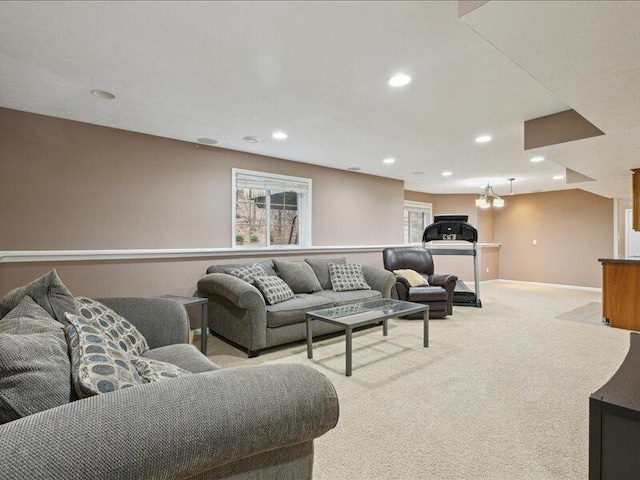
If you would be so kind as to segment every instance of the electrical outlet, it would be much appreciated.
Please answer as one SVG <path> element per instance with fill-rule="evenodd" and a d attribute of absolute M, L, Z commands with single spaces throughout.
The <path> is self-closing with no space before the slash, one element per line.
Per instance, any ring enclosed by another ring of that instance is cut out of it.
<path fill-rule="evenodd" d="M 534 238 L 532 242 L 533 246 L 536 246 L 537 244 L 537 240 L 535 239 Z"/>
<path fill-rule="evenodd" d="M 490 269 L 488 266 L 486 269 L 486 273 L 489 273 Z"/>

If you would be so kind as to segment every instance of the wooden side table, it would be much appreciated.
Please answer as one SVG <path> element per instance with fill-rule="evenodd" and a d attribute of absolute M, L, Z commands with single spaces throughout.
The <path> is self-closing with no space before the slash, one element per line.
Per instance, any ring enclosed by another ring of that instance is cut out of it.
<path fill-rule="evenodd" d="M 159 298 L 166 298 L 177 302 L 181 304 L 186 308 L 194 306 L 201 305 L 202 307 L 201 334 L 201 352 L 206 355 L 207 351 L 208 323 L 208 299 L 200 297 L 188 297 L 169 295 L 163 295 Z"/>

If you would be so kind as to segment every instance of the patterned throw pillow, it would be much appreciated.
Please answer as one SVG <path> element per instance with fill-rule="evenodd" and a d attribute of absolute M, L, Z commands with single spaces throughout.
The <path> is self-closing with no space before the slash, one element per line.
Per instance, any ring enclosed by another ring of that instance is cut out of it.
<path fill-rule="evenodd" d="M 173 364 L 157 360 L 134 356 L 130 359 L 135 368 L 142 379 L 150 383 L 179 377 L 192 374 L 192 373 Z"/>
<path fill-rule="evenodd" d="M 245 266 L 232 269 L 224 269 L 225 273 L 227 273 L 247 282 L 247 283 L 254 284 L 255 277 L 263 277 L 268 276 L 267 272 L 259 264 L 255 263 L 255 264 Z"/>
<path fill-rule="evenodd" d="M 290 287 L 279 277 L 274 276 L 259 276 L 254 279 L 258 289 L 262 294 L 267 304 L 272 305 L 285 301 L 289 299 L 294 298 L 294 294 Z"/>
<path fill-rule="evenodd" d="M 136 369 L 125 352 L 105 334 L 97 320 L 84 318 L 67 312 L 66 319 L 70 324 L 65 328 L 71 361 L 71 376 L 73 385 L 80 399 L 99 394 L 107 393 L 145 383 L 139 376 Z"/>
<path fill-rule="evenodd" d="M 329 264 L 329 271 L 332 287 L 334 291 L 370 290 L 371 288 L 366 282 L 362 270 L 362 266 L 359 264 Z"/>
<path fill-rule="evenodd" d="M 99 325 L 107 336 L 121 348 L 129 356 L 135 355 L 140 356 L 145 352 L 150 350 L 146 340 L 136 327 L 108 307 L 97 301 L 86 297 L 76 297 L 78 314 L 89 321 L 95 320 Z"/>
<path fill-rule="evenodd" d="M 416 271 L 411 269 L 401 269 L 397 270 L 394 270 L 393 273 L 398 276 L 405 278 L 409 283 L 411 287 L 428 286 L 428 281 L 423 277 Z"/>

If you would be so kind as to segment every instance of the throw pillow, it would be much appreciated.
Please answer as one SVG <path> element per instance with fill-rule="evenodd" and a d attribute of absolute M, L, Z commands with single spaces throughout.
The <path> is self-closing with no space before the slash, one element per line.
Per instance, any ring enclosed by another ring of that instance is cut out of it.
<path fill-rule="evenodd" d="M 294 293 L 311 293 L 321 291 L 322 287 L 311 266 L 305 262 L 291 262 L 274 259 L 273 262 L 276 268 L 278 274 L 289 286 Z"/>
<path fill-rule="evenodd" d="M 192 374 L 192 373 L 173 364 L 157 360 L 156 360 L 134 356 L 131 360 L 139 375 L 145 381 L 150 383 L 158 381 L 170 379 Z"/>
<path fill-rule="evenodd" d="M 370 290 L 371 288 L 366 282 L 362 270 L 362 266 L 358 264 L 329 264 L 329 272 L 332 285 L 334 291 Z"/>
<path fill-rule="evenodd" d="M 259 276 L 254 279 L 257 287 L 264 297 L 267 304 L 272 305 L 294 298 L 294 293 L 286 283 L 280 277 L 274 276 Z"/>
<path fill-rule="evenodd" d="M 267 276 L 267 273 L 258 263 L 254 264 L 236 268 L 224 268 L 225 273 L 232 275 L 253 285 L 255 277 L 263 276 Z"/>
<path fill-rule="evenodd" d="M 27 335 L 0 334 L 0 425 L 29 415 L 71 402 L 70 365 L 66 342 L 52 333 L 36 333 Z"/>
<path fill-rule="evenodd" d="M 134 355 L 139 356 L 150 349 L 145 338 L 134 325 L 105 305 L 95 300 L 85 297 L 76 297 L 78 314 L 89 321 L 95 320 L 108 337 L 114 342 L 129 356 Z"/>
<path fill-rule="evenodd" d="M 76 313 L 75 309 L 76 305 L 72 294 L 62 282 L 57 274 L 56 270 L 52 269 L 50 272 L 24 286 L 12 290 L 3 297 L 0 301 L 0 317 L 4 317 L 6 314 L 17 306 L 25 296 L 29 296 L 52 316 L 56 321 L 66 324 L 66 320 L 64 314 L 67 312 Z"/>
<path fill-rule="evenodd" d="M 127 353 L 123 350 L 105 334 L 97 320 L 93 319 L 89 320 L 73 314 L 67 314 L 66 318 L 70 324 L 65 328 L 71 361 L 71 376 L 73 385 L 79 398 L 83 398 L 127 388 L 144 383 L 139 376 Z"/>
<path fill-rule="evenodd" d="M 394 270 L 393 273 L 398 276 L 403 277 L 408 281 L 411 287 L 428 286 L 428 281 L 417 272 L 411 269 L 400 269 L 398 270 Z"/>
<path fill-rule="evenodd" d="M 10 334 L 23 335 L 39 333 L 52 333 L 64 341 L 63 325 L 55 320 L 29 296 L 25 296 L 18 305 L 0 320 L 0 334 Z"/>
<path fill-rule="evenodd" d="M 342 257 L 343 258 L 327 259 L 306 258 L 305 262 L 311 266 L 323 290 L 332 290 L 332 285 L 329 273 L 329 264 L 346 264 L 346 258 Z"/>

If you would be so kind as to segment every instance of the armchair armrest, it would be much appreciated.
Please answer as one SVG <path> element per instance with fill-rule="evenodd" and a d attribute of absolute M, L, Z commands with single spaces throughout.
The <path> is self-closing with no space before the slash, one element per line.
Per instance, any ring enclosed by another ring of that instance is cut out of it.
<path fill-rule="evenodd" d="M 283 364 L 218 370 L 130 388 L 77 401 L 15 421 L 0 426 L 0 476 L 3 480 L 42 479 L 60 479 L 187 478 L 220 465 L 281 447 L 312 440 L 334 427 L 338 419 L 338 398 L 331 382 L 316 370 L 307 366 Z"/>
<path fill-rule="evenodd" d="M 266 305 L 263 297 L 257 289 L 257 288 L 245 281 L 231 275 L 222 273 L 214 273 L 203 276 L 198 282 L 198 291 L 208 297 L 218 295 L 225 298 L 238 307 L 245 309 L 250 309 L 260 307 L 264 309 Z"/>
<path fill-rule="evenodd" d="M 188 315 L 183 306 L 176 302 L 169 299 L 150 297 L 113 297 L 96 299 L 113 310 L 135 325 L 145 338 L 150 348 L 157 348 L 162 346 L 180 343 L 188 343 L 190 325 Z"/>
<path fill-rule="evenodd" d="M 458 279 L 457 275 L 449 274 L 432 274 L 427 277 L 428 281 L 430 285 L 440 286 L 446 289 L 449 285 L 453 284 L 454 286 Z"/>
<path fill-rule="evenodd" d="M 384 298 L 392 298 L 392 290 L 395 284 L 395 277 L 393 273 L 380 267 L 369 265 L 362 265 L 363 274 L 367 283 L 374 290 L 381 292 Z"/>

